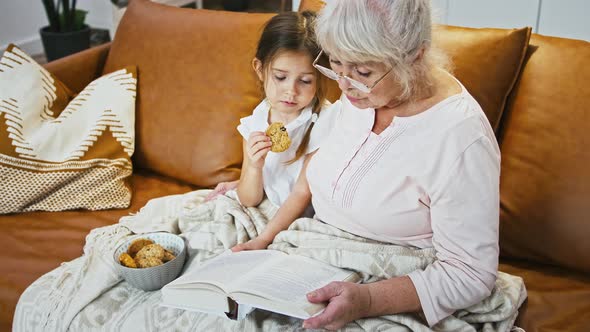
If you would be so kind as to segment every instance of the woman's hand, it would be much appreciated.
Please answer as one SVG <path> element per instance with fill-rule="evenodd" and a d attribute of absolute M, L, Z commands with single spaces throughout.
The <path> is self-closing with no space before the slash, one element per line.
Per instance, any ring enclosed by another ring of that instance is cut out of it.
<path fill-rule="evenodd" d="M 270 150 L 272 144 L 270 139 L 264 132 L 256 131 L 257 132 L 252 132 L 247 142 L 247 155 L 249 159 L 249 165 L 254 168 L 258 168 L 259 169 L 263 167 L 265 158 L 267 154 Z"/>
<path fill-rule="evenodd" d="M 331 282 L 331 283 L 306 295 L 309 302 L 316 303 L 328 302 L 328 305 L 322 313 L 314 317 L 305 320 L 303 324 L 303 328 L 336 330 L 356 319 L 368 316 L 371 304 L 371 296 L 369 290 L 368 285 L 357 284 L 349 282 Z"/>
<path fill-rule="evenodd" d="M 222 182 L 217 185 L 215 189 L 206 196 L 205 201 L 206 202 L 210 201 L 211 200 L 220 195 L 224 194 L 228 191 L 235 189 L 238 185 L 239 184 L 239 180 L 235 180 L 237 181 L 227 182 Z"/>
<path fill-rule="evenodd" d="M 259 236 L 245 243 L 242 243 L 235 246 L 231 248 L 232 252 L 237 252 L 245 250 L 259 250 L 266 249 L 271 242 L 272 244 L 272 238 L 270 241 L 262 236 Z"/>

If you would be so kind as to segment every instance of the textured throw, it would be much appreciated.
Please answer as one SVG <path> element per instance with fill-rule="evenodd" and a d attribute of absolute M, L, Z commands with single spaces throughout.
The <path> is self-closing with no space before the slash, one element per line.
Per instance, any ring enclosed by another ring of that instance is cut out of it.
<path fill-rule="evenodd" d="M 61 82 L 14 45 L 10 45 L 0 60 L 0 177 L 2 184 L 0 188 L 0 213 L 8 213 L 39 210 L 56 211 L 81 208 L 93 210 L 128 207 L 132 193 L 125 182 L 132 172 L 131 157 L 134 150 L 134 128 L 135 116 L 136 76 L 134 68 L 127 68 L 102 76 L 91 83 L 76 96 Z"/>
<path fill-rule="evenodd" d="M 257 208 L 244 208 L 237 203 L 233 191 L 209 203 L 202 203 L 208 191 L 204 190 L 181 195 L 170 196 L 152 200 L 138 214 L 122 218 L 119 224 L 93 230 L 88 236 L 83 256 L 56 269 L 37 280 L 24 292 L 18 303 L 13 326 L 14 331 L 141 331 L 302 331 L 302 320 L 256 309 L 243 320 L 233 321 L 210 314 L 192 312 L 159 306 L 161 291 L 145 292 L 133 288 L 119 278 L 114 268 L 113 251 L 129 234 L 157 231 L 180 233 L 184 237 L 189 249 L 189 264 L 196 264 L 215 256 L 238 243 L 246 241 L 260 233 L 277 209 L 267 199 Z M 423 268 L 435 260 L 434 249 L 414 249 L 372 241 L 342 231 L 314 219 L 303 218 L 298 220 L 286 231 L 280 233 L 269 248 L 314 258 L 333 265 L 358 271 L 366 283 L 405 274 L 413 270 Z M 527 297 L 522 278 L 500 273 L 491 296 L 474 306 L 457 312 L 432 328 L 437 331 L 509 331 L 518 313 L 518 308 Z M 344 327 L 343 331 L 431 331 L 417 315 L 399 314 L 357 320 Z"/>

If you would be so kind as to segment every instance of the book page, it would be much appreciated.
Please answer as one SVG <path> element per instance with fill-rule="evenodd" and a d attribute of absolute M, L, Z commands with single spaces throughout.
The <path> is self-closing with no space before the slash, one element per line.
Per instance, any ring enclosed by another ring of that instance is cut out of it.
<path fill-rule="evenodd" d="M 232 285 L 230 291 L 237 293 L 247 293 L 261 296 L 271 300 L 285 302 L 297 302 L 305 305 L 309 304 L 305 295 L 309 292 L 326 285 L 332 281 L 343 281 L 353 274 L 353 272 L 337 268 L 321 262 L 305 257 L 293 255 L 286 255 L 264 267 L 264 270 L 257 270 L 257 273 L 253 273 L 243 278 L 238 282 Z"/>
<path fill-rule="evenodd" d="M 217 286 L 223 290 L 227 290 L 228 286 L 234 284 L 241 278 L 243 278 L 254 271 L 260 266 L 269 262 L 273 256 L 277 256 L 286 255 L 280 252 L 267 250 L 261 250 L 259 251 L 246 251 L 237 253 L 225 252 L 215 257 L 201 265 L 189 268 L 183 275 L 168 285 L 168 288 L 187 288 L 193 286 L 198 283 L 208 283 Z"/>

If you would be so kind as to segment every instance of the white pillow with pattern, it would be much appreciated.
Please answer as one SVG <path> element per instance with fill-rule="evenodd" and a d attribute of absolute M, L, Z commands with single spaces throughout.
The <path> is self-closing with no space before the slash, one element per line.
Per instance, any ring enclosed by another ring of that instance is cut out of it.
<path fill-rule="evenodd" d="M 131 195 L 128 179 L 132 172 L 131 156 L 134 150 L 134 136 L 136 86 L 137 82 L 135 67 L 130 67 L 102 76 L 91 83 L 76 96 L 62 83 L 16 46 L 10 44 L 0 60 L 0 213 L 31 211 L 57 211 L 75 209 L 94 210 L 129 207 Z"/>

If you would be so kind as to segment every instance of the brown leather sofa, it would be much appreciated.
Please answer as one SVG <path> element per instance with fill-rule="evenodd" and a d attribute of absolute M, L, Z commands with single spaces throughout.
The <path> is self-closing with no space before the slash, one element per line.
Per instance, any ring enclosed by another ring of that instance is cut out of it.
<path fill-rule="evenodd" d="M 271 15 L 191 10 L 162 6 L 143 0 L 135 0 L 130 5 L 113 42 L 48 64 L 47 68 L 74 90 L 79 91 L 95 77 L 130 64 L 138 65 L 138 90 L 132 202 L 127 210 L 38 212 L 0 216 L 0 242 L 5 249 L 0 252 L 0 331 L 10 330 L 15 307 L 20 295 L 29 284 L 61 263 L 81 255 L 86 233 L 94 228 L 116 223 L 120 217 L 136 211 L 152 198 L 213 186 L 219 182 L 238 178 L 241 161 L 241 139 L 235 128 L 240 118 L 249 114 L 261 97 L 250 63 L 261 26 Z M 531 35 L 529 29 L 508 30 L 443 27 L 435 33 L 435 43 L 451 56 L 455 73 L 482 105 L 496 131 L 502 152 L 501 203 L 501 270 L 524 278 L 528 291 L 528 299 L 521 309 L 517 325 L 531 332 L 590 331 L 590 148 L 590 87 L 590 43 L 582 41 Z M 318 1 L 303 0 L 302 8 L 318 9 Z"/>

